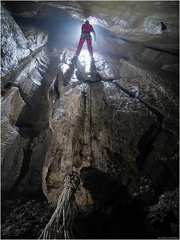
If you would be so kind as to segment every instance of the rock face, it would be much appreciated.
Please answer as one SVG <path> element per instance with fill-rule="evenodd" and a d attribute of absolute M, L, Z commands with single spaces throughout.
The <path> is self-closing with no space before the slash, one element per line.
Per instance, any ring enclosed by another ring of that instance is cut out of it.
<path fill-rule="evenodd" d="M 50 217 L 53 208 L 56 204 L 63 187 L 63 177 L 72 170 L 77 171 L 81 179 L 80 189 L 76 194 L 76 200 L 87 229 L 87 238 L 141 238 L 178 237 L 178 152 L 178 57 L 177 2 L 143 2 L 139 5 L 135 2 L 108 2 L 104 5 L 100 2 L 31 2 L 28 8 L 26 4 L 15 2 L 4 2 L 1 9 L 3 34 L 2 41 L 2 117 L 1 125 L 2 147 L 2 196 L 4 209 L 2 230 L 4 238 L 37 238 Z M 95 62 L 90 61 L 87 50 L 83 49 L 77 62 L 72 61 L 78 42 L 77 35 L 73 40 L 69 31 L 80 28 L 83 17 L 87 17 L 96 24 L 97 43 L 93 43 Z M 27 216 L 23 215 L 23 209 L 27 210 L 30 205 Z M 21 229 L 14 223 L 22 216 L 18 223 Z M 42 221 L 42 215 L 46 215 L 46 219 Z M 40 215 L 35 214 L 38 208 Z M 64 21 L 69 28 L 64 27 Z"/>
<path fill-rule="evenodd" d="M 2 75 L 2 80 L 6 75 L 10 75 L 10 71 L 15 70 L 19 67 L 19 61 L 29 55 L 30 51 L 27 45 L 27 41 L 18 25 L 13 23 L 15 22 L 14 21 L 5 8 L 2 6 L 1 10 L 2 24 L 2 29 L 3 35 L 1 40 L 2 54 L 2 67 L 1 71 Z"/>

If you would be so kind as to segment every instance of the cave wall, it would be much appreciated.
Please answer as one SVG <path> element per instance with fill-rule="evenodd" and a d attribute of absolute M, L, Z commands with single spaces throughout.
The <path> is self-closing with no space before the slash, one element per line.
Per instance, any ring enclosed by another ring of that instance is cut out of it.
<path fill-rule="evenodd" d="M 75 65 L 72 61 L 75 51 L 70 42 L 65 44 L 62 36 L 62 43 L 51 39 L 51 29 L 42 25 L 32 25 L 28 22 L 18 25 L 7 10 L 2 5 L 2 29 L 4 29 L 2 41 L 2 106 L 2 119 L 1 123 L 2 149 L 1 165 L 2 177 L 2 194 L 3 198 L 23 196 L 45 196 L 50 204 L 55 204 L 63 187 L 63 179 L 66 173 L 72 170 L 77 171 L 82 179 L 80 189 L 76 194 L 77 203 L 88 212 L 93 212 L 92 209 L 103 209 L 107 214 L 109 210 L 114 217 L 119 205 L 126 206 L 133 201 L 138 201 L 144 206 L 155 205 L 163 194 L 175 190 L 178 186 L 178 83 L 177 67 L 174 71 L 173 65 L 178 65 L 178 57 L 171 54 L 152 49 L 115 38 L 103 38 L 101 48 L 97 52 L 98 44 L 94 49 L 95 64 L 89 63 L 84 51 Z M 87 4 L 83 2 L 78 5 Z"/>

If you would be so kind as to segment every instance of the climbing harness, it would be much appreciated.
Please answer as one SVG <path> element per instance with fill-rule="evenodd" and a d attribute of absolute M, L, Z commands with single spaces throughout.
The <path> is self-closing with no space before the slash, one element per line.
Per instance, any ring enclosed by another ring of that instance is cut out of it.
<path fill-rule="evenodd" d="M 76 204 L 74 195 L 80 183 L 80 179 L 78 176 L 77 172 L 73 171 L 65 175 L 64 180 L 64 187 L 62 191 L 58 200 L 56 209 L 54 213 L 43 231 L 40 236 L 39 239 L 66 239 L 85 238 L 86 232 L 79 214 L 79 212 L 77 204 Z"/>
<path fill-rule="evenodd" d="M 92 40 L 92 38 L 90 32 L 86 31 L 83 31 L 81 35 L 80 39 L 85 39 Z"/>

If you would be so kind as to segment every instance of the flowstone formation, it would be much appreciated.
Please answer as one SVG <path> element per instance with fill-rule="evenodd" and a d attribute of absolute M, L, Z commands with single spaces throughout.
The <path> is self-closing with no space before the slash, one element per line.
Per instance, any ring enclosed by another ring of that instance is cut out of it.
<path fill-rule="evenodd" d="M 23 1 L 21 5 L 16 2 L 8 3 L 4 2 L 1 8 L 3 37 L 2 42 L 2 102 L 1 133 L 2 147 L 1 151 L 2 193 L 2 237 L 6 239 L 11 238 L 39 238 L 55 211 L 59 197 L 63 190 L 64 178 L 68 172 L 76 171 L 80 178 L 80 185 L 75 194 L 80 216 L 85 226 L 87 239 L 122 238 L 135 239 L 139 238 L 178 237 L 178 218 L 179 155 L 178 140 L 179 117 L 178 113 L 179 103 L 177 26 L 176 22 L 177 16 L 177 3 L 139 3 L 133 2 L 113 2 L 108 11 L 109 1 L 103 7 L 101 2 L 31 2 L 28 7 Z M 94 62 L 89 58 L 87 49 L 84 47 L 77 61 L 73 61 L 78 41 L 82 20 L 88 16 L 94 25 L 97 36 L 97 43 L 93 42 Z M 159 13 L 159 20 L 155 21 L 155 16 Z M 148 20 L 153 13 L 153 21 Z M 138 9 L 140 15 L 136 15 Z"/>

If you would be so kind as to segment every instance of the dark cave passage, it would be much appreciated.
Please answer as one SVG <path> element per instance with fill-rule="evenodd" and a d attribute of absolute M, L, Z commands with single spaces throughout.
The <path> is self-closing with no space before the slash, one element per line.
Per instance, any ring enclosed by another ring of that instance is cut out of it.
<path fill-rule="evenodd" d="M 147 158 L 149 153 L 153 150 L 154 146 L 154 142 L 159 133 L 162 131 L 162 126 L 161 128 L 162 122 L 158 121 L 157 122 L 150 126 L 146 133 L 142 136 L 138 144 L 138 149 L 140 153 L 137 157 L 136 161 L 138 169 L 141 170 L 142 170 Z"/>
<path fill-rule="evenodd" d="M 32 150 L 28 149 L 26 150 L 24 150 L 24 158 L 20 172 L 20 173 L 16 181 L 12 187 L 11 188 L 9 192 L 13 195 L 13 192 L 16 187 L 24 178 L 27 174 L 29 170 L 30 161 L 31 161 Z"/>

